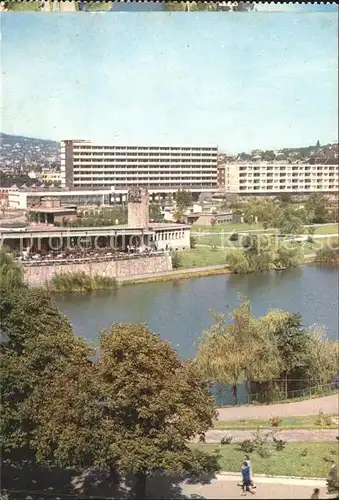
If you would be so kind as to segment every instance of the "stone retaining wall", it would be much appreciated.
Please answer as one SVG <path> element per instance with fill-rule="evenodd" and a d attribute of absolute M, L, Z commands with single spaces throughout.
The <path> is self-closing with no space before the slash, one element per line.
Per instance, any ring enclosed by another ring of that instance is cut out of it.
<path fill-rule="evenodd" d="M 165 272 L 172 271 L 172 263 L 170 254 L 164 254 L 133 259 L 117 260 L 86 263 L 72 263 L 61 265 L 55 264 L 51 265 L 33 266 L 24 266 L 24 271 L 25 281 L 32 286 L 40 285 L 49 280 L 57 273 L 78 272 L 80 271 L 92 276 L 97 275 L 102 275 L 115 278 L 140 275 L 150 274 L 158 272 Z"/>

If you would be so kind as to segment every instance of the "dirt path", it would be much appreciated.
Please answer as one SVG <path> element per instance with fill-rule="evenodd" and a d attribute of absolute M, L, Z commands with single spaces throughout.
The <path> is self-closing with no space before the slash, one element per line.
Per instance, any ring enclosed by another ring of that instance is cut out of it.
<path fill-rule="evenodd" d="M 278 432 L 276 437 L 285 441 L 290 442 L 332 442 L 336 443 L 336 438 L 339 433 L 339 431 L 335 429 L 322 429 L 308 430 L 304 429 L 294 430 L 289 430 L 285 429 Z M 255 433 L 255 430 L 214 430 L 212 429 L 206 432 L 206 443 L 220 443 L 220 440 L 225 436 L 232 437 L 232 442 L 238 443 L 248 439 L 252 439 Z M 268 439 L 272 441 L 272 437 Z"/>
<path fill-rule="evenodd" d="M 220 421 L 240 420 L 261 419 L 268 419 L 275 416 L 282 417 L 288 417 L 314 415 L 318 414 L 321 411 L 326 414 L 339 414 L 339 401 L 338 394 L 331 395 L 302 401 L 287 403 L 280 403 L 269 405 L 256 406 L 254 405 L 233 407 L 221 408 L 218 409 L 219 417 L 218 417 Z"/>
<path fill-rule="evenodd" d="M 309 480 L 292 480 L 288 481 L 280 478 L 269 478 L 262 480 L 256 477 L 257 488 L 256 493 L 253 498 L 266 499 L 303 499 L 310 498 L 316 486 L 320 489 L 320 499 L 330 499 L 334 497 L 327 495 L 325 481 Z M 200 498 L 211 499 L 242 499 L 241 490 L 238 485 L 240 476 L 240 472 L 238 477 L 219 477 L 206 484 L 201 483 L 193 484 L 185 483 L 182 488 L 182 492 L 188 499 L 193 495 L 201 495 Z M 252 498 L 251 494 L 246 496 Z"/>

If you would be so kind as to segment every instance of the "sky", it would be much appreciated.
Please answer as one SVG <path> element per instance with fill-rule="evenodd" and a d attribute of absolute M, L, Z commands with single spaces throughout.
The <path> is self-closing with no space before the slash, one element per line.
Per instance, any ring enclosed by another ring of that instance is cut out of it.
<path fill-rule="evenodd" d="M 335 141 L 338 135 L 338 102 L 337 57 L 338 23 L 337 12 L 311 12 L 301 9 L 295 12 L 215 13 L 116 12 L 102 13 L 3 13 L 1 17 L 2 45 L 2 109 L 1 132 L 57 140 L 68 138 L 85 139 L 130 145 L 184 144 L 193 145 L 217 144 L 221 150 L 233 153 L 255 149 L 275 149 Z"/>

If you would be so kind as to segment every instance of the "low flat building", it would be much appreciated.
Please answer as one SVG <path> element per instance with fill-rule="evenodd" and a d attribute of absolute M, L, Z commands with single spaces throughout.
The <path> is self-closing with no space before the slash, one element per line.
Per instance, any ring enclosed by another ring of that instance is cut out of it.
<path fill-rule="evenodd" d="M 205 212 L 197 213 L 192 213 L 185 215 L 185 219 L 188 225 L 210 226 L 223 224 L 232 223 L 233 221 L 233 211 L 222 213 L 203 213 Z"/>
<path fill-rule="evenodd" d="M 153 247 L 159 250 L 181 250 L 190 248 L 190 226 L 182 224 L 172 224 L 150 223 L 148 228 L 132 227 L 128 225 L 121 225 L 95 228 L 91 227 L 46 227 L 6 228 L 0 228 L 1 245 L 6 245 L 13 250 L 22 251 L 26 248 L 31 248 L 32 252 L 49 251 L 60 251 L 73 246 L 81 248 L 86 244 L 88 248 L 114 248 L 125 250 L 129 247 Z"/>
<path fill-rule="evenodd" d="M 92 189 L 84 190 L 52 189 L 26 188 L 24 189 L 13 188 L 8 190 L 8 207 L 15 209 L 27 209 L 35 205 L 40 203 L 41 198 L 48 196 L 49 198 L 53 198 L 61 201 L 62 204 L 77 205 L 77 206 L 96 205 L 110 205 L 112 202 L 112 192 L 110 189 L 100 190 L 96 190 Z"/>
<path fill-rule="evenodd" d="M 26 212 L 31 222 L 35 222 L 45 224 L 50 224 L 63 223 L 64 219 L 72 220 L 76 218 L 77 214 L 77 207 L 74 205 L 62 205 L 60 200 L 47 197 L 41 199 L 40 203 L 28 208 Z"/>

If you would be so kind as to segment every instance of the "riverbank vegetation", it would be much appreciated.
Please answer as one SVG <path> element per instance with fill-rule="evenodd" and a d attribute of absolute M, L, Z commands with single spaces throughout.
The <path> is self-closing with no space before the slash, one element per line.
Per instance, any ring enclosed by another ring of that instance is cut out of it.
<path fill-rule="evenodd" d="M 65 272 L 55 273 L 51 279 L 45 283 L 45 287 L 49 292 L 58 293 L 81 292 L 85 292 L 99 290 L 114 290 L 118 287 L 115 279 L 110 277 L 97 274 L 92 276 L 82 271 L 74 271 L 72 272 Z"/>
<path fill-rule="evenodd" d="M 264 448 L 266 453 L 259 453 L 255 451 L 250 454 L 252 467 L 255 474 L 260 474 L 276 476 L 312 477 L 317 478 L 327 478 L 331 467 L 331 461 L 338 460 L 336 443 L 326 442 L 291 442 L 285 444 L 282 450 L 277 451 L 273 446 Z M 218 456 L 220 470 L 239 473 L 239 465 L 243 461 L 245 453 L 240 443 L 236 445 L 232 443 L 228 445 L 202 444 L 191 445 L 196 449 L 203 452 L 207 452 Z"/>
<path fill-rule="evenodd" d="M 285 243 L 280 243 L 273 239 L 268 235 L 263 235 L 251 234 L 242 239 L 242 249 L 235 249 L 226 254 L 226 258 L 230 271 L 239 274 L 243 274 L 255 272 L 260 272 L 274 268 L 285 268 L 294 267 L 300 264 L 303 259 L 303 254 L 302 247 L 297 244 L 293 245 Z"/>
<path fill-rule="evenodd" d="M 313 261 L 316 263 L 338 265 L 339 263 L 339 257 L 338 250 L 334 249 L 329 246 L 325 246 L 317 251 Z"/>
<path fill-rule="evenodd" d="M 227 317 L 215 313 L 213 325 L 203 333 L 198 347 L 196 361 L 204 378 L 214 384 L 231 385 L 235 402 L 238 402 L 238 384 L 245 382 L 251 387 L 251 393 L 255 393 L 255 402 L 271 402 L 283 399 L 288 399 L 289 395 L 301 393 L 311 387 L 329 387 L 338 371 L 338 343 L 329 341 L 320 327 L 310 330 L 303 327 L 300 315 L 279 310 L 273 310 L 258 319 L 252 315 L 250 302 L 245 300 Z"/>

